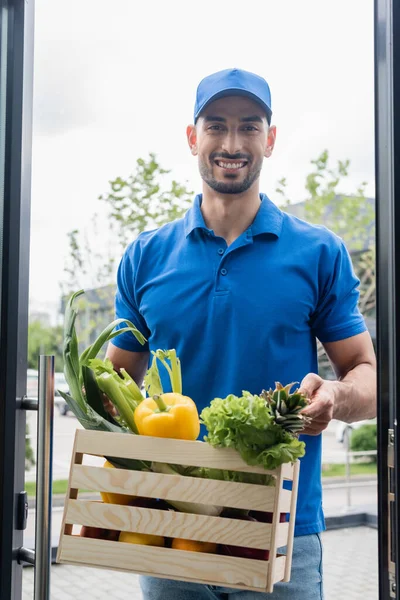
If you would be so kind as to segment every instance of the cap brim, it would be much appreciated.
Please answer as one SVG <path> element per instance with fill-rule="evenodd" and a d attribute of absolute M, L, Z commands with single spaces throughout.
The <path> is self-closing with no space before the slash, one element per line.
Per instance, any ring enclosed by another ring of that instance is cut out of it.
<path fill-rule="evenodd" d="M 202 106 L 200 107 L 195 115 L 195 124 L 198 119 L 205 108 L 211 103 L 221 98 L 229 96 L 242 96 L 250 98 L 262 107 L 266 113 L 268 124 L 271 124 L 272 111 L 270 107 L 265 103 L 256 95 L 246 90 L 239 88 L 230 88 L 218 92 L 206 100 Z"/>

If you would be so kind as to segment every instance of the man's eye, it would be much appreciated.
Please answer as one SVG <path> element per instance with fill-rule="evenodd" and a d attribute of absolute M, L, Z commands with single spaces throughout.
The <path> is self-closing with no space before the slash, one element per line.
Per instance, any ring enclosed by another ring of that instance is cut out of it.
<path fill-rule="evenodd" d="M 221 126 L 219 125 L 212 125 L 207 129 L 212 130 L 218 131 L 221 130 Z"/>
<path fill-rule="evenodd" d="M 247 131 L 256 131 L 258 130 L 257 127 L 250 125 L 247 126 L 246 125 L 244 129 Z"/>

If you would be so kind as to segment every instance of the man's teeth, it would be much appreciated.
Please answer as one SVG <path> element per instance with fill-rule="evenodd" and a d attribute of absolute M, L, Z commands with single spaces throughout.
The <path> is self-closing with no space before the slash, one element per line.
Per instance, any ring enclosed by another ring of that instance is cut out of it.
<path fill-rule="evenodd" d="M 241 168 L 247 163 L 242 162 L 238 163 L 230 163 L 219 161 L 217 161 L 218 166 L 228 169 L 236 169 Z"/>

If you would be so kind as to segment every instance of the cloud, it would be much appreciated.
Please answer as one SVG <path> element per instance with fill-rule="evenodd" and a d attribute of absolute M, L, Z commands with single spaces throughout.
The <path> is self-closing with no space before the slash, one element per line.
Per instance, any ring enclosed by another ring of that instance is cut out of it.
<path fill-rule="evenodd" d="M 78 128 L 85 127 L 94 122 L 96 117 L 93 108 L 93 96 L 91 91 L 94 81 L 93 63 L 89 46 L 84 42 L 77 44 L 72 48 L 67 48 L 64 40 L 47 40 L 37 46 L 35 55 L 34 90 L 34 135 L 57 135 Z"/>

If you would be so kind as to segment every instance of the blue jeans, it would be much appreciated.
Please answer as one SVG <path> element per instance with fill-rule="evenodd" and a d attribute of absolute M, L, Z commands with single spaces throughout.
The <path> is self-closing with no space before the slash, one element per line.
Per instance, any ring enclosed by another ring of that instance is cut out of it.
<path fill-rule="evenodd" d="M 144 576 L 140 577 L 140 583 L 144 600 L 323 600 L 322 557 L 322 546 L 320 534 L 312 534 L 294 538 L 291 578 L 290 582 L 275 584 L 273 593 L 269 594 L 260 592 L 246 591 L 194 583 L 176 581 Z"/>

